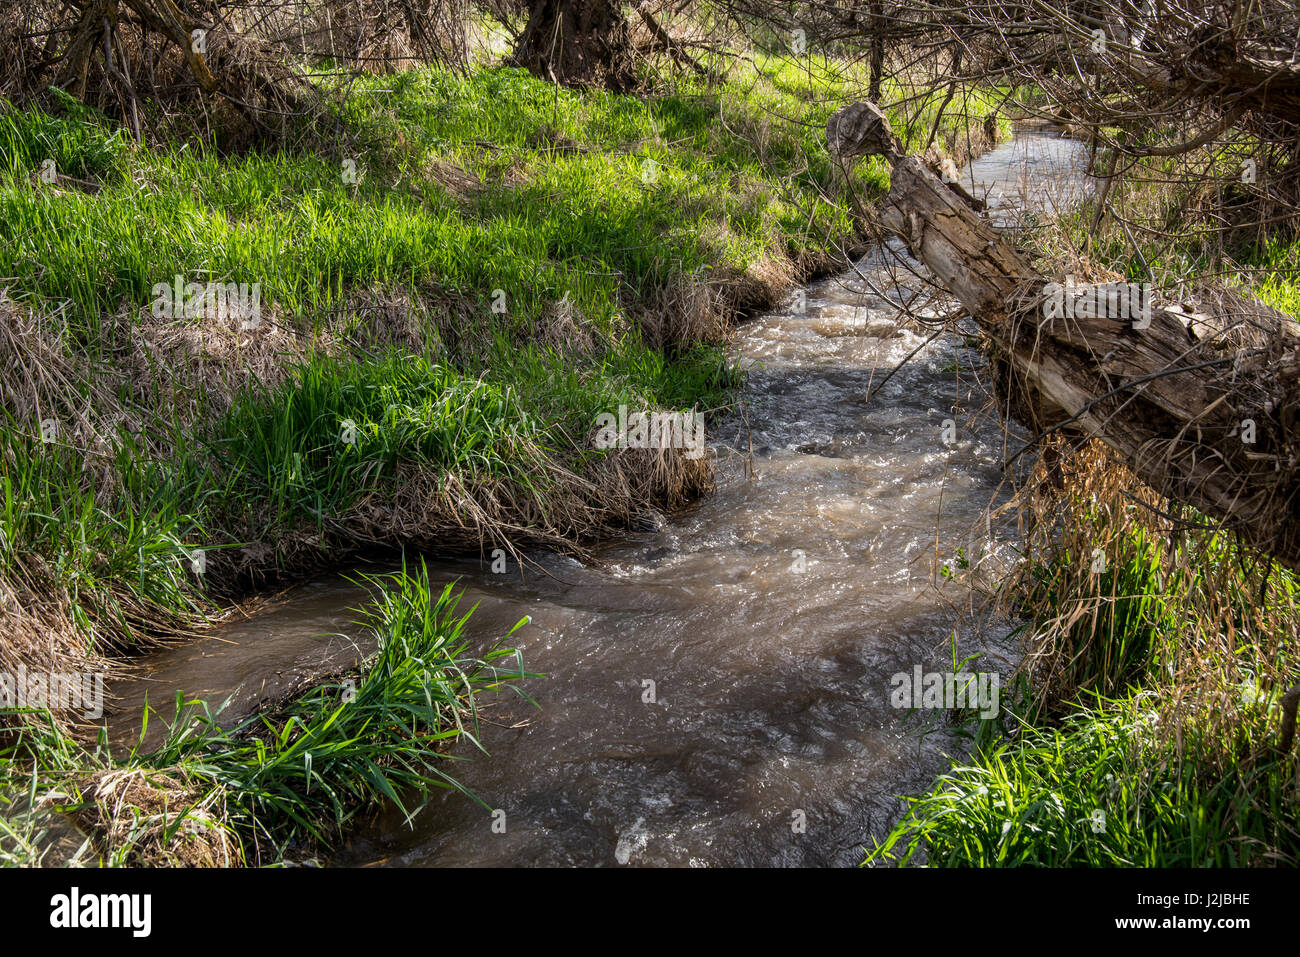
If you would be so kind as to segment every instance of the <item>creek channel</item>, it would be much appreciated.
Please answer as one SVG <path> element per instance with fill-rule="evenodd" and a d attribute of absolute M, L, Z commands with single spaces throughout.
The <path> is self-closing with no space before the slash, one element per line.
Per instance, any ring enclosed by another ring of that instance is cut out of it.
<path fill-rule="evenodd" d="M 1010 443 L 979 380 L 980 357 L 956 335 L 930 336 L 902 321 L 896 304 L 921 285 L 900 263 L 906 253 L 896 244 L 877 248 L 846 274 L 809 285 L 781 308 L 740 325 L 729 346 L 747 375 L 738 412 L 707 426 L 718 488 L 692 508 L 599 550 L 592 565 L 545 553 L 493 575 L 490 560 L 428 558 L 431 581 L 463 586 L 462 611 L 477 602 L 470 633 L 489 641 L 528 615 L 532 621 L 511 638 L 528 670 L 547 675 L 525 684 L 539 708 L 508 692 L 487 699 L 480 739 L 487 755 L 461 740 L 447 770 L 501 817 L 454 790 L 438 794 L 408 827 L 399 813 L 382 813 L 355 833 L 336 861 L 356 865 L 854 865 L 901 813 L 900 795 L 922 793 L 968 745 L 945 720 L 930 724 L 890 704 L 893 675 L 952 668 L 954 634 L 960 656 L 981 654 L 969 670 L 1011 672 L 1017 655 L 1006 621 L 963 626 L 970 590 L 940 574 L 940 561 L 1012 550 L 1015 529 L 986 517 L 1006 489 L 1002 467 Z M 166 715 L 177 689 L 243 711 L 366 654 L 352 610 L 367 597 L 363 589 L 341 576 L 297 587 L 265 611 L 204 638 L 159 650 L 142 659 L 136 676 L 116 685 L 110 735 L 121 741 L 138 722 L 145 696 Z M 1004 223 L 1028 210 L 1049 214 L 1078 202 L 1087 148 L 1076 141 L 1042 130 L 1024 132 L 973 162 L 963 180 Z M 944 420 L 952 419 L 954 442 L 943 441 Z"/>

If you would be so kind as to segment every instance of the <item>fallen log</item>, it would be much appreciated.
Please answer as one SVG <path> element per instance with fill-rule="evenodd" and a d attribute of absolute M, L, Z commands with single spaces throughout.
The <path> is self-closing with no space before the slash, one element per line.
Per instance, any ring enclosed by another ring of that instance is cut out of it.
<path fill-rule="evenodd" d="M 881 155 L 893 165 L 891 187 L 881 209 L 883 223 L 960 303 L 981 329 L 1003 411 L 1040 437 L 1060 430 L 1097 437 L 1116 453 L 1140 479 L 1169 499 L 1189 504 L 1292 569 L 1300 572 L 1299 463 L 1300 448 L 1294 428 L 1300 403 L 1300 330 L 1291 316 L 1223 289 L 1200 288 L 1189 302 L 1155 305 L 1139 286 L 1077 287 L 1054 283 L 1036 269 L 1030 254 L 1017 246 L 920 158 L 904 154 L 880 109 L 864 101 L 839 110 L 827 124 L 827 147 L 846 164 L 860 156 Z"/>

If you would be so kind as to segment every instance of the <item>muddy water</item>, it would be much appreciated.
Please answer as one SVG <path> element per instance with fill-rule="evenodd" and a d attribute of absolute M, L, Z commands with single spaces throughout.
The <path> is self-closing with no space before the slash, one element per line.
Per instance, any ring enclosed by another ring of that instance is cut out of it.
<path fill-rule="evenodd" d="M 847 276 L 807 287 L 805 300 L 742 326 L 732 348 L 749 372 L 741 414 L 707 426 L 717 459 L 718 490 L 692 510 L 600 553 L 602 568 L 542 555 L 528 568 L 495 575 L 479 560 L 437 561 L 430 568 L 438 580 L 459 579 L 480 607 L 472 620 L 477 634 L 493 638 L 526 614 L 533 622 L 514 636 L 529 669 L 549 675 L 528 685 L 540 708 L 506 695 L 493 702 L 481 739 L 490 757 L 462 742 L 452 773 L 502 817 L 456 793 L 438 796 L 409 829 L 396 816 L 377 819 L 347 846 L 342 863 L 415 865 L 854 865 L 863 843 L 884 832 L 900 811 L 899 795 L 922 792 L 964 744 L 946 725 L 922 737 L 918 723 L 890 705 L 890 676 L 951 663 L 950 637 L 968 594 L 936 575 L 935 554 L 995 555 L 1012 533 L 983 517 L 999 493 L 1006 443 L 977 381 L 978 357 L 947 335 L 922 350 L 867 403 L 865 395 L 926 338 L 904 327 L 890 302 L 916 289 L 895 267 L 897 248 L 877 251 Z M 180 687 L 247 706 L 317 666 L 366 651 L 343 638 L 361 590 L 339 580 L 301 589 L 272 613 L 150 659 L 147 680 L 122 690 L 124 715 L 135 712 L 146 689 L 154 702 Z M 973 181 L 997 209 L 1071 205 L 1084 148 L 1048 133 L 1025 133 L 972 165 Z M 1004 624 L 968 620 L 955 631 L 961 655 L 982 652 L 978 670 L 1010 671 L 1014 655 Z M 944 419 L 955 420 L 955 443 L 943 443 Z"/>

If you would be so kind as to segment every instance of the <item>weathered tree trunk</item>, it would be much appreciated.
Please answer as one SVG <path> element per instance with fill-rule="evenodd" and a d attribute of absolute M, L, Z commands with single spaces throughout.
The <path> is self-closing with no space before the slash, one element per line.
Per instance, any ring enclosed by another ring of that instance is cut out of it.
<path fill-rule="evenodd" d="M 1190 505 L 1234 530 L 1293 570 L 1300 571 L 1299 443 L 1294 428 L 1300 403 L 1300 337 L 1293 319 L 1264 305 L 1213 289 L 1198 295 L 1196 305 L 1153 306 L 1141 317 L 1115 317 L 1116 310 L 1060 309 L 1050 306 L 1058 291 L 1009 240 L 916 156 L 904 156 L 882 113 L 872 103 L 858 103 L 836 113 L 827 124 L 830 151 L 844 159 L 878 153 L 893 164 L 892 184 L 883 208 L 883 222 L 967 309 L 983 332 L 1005 411 L 1036 433 L 1063 429 L 1095 436 L 1115 451 L 1141 479 L 1167 497 Z"/>
<path fill-rule="evenodd" d="M 528 21 L 514 52 L 514 61 L 536 75 L 563 84 L 602 84 L 614 90 L 629 89 L 635 82 L 634 46 L 620 5 L 609 0 L 536 0 L 531 9 Z"/>

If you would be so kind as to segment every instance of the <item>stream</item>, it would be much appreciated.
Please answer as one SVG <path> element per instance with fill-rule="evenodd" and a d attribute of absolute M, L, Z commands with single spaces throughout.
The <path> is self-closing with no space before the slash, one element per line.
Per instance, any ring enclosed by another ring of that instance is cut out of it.
<path fill-rule="evenodd" d="M 978 378 L 979 355 L 951 334 L 935 339 L 902 323 L 890 302 L 918 284 L 899 267 L 896 244 L 873 251 L 846 275 L 809 285 L 784 307 L 738 327 L 730 347 L 748 374 L 739 412 L 705 426 L 716 460 L 717 490 L 690 509 L 600 550 L 592 567 L 546 553 L 494 575 L 487 560 L 429 558 L 430 577 L 438 585 L 459 578 L 473 636 L 494 639 L 527 614 L 532 621 L 512 637 L 528 669 L 548 676 L 525 685 L 540 708 L 507 691 L 484 700 L 483 753 L 462 740 L 447 770 L 489 807 L 453 791 L 439 793 L 409 827 L 395 811 L 384 812 L 356 832 L 335 862 L 353 865 L 855 866 L 902 812 L 901 795 L 922 793 L 967 744 L 943 719 L 922 736 L 922 720 L 890 704 L 891 675 L 952 668 L 954 628 L 959 655 L 982 654 L 969 669 L 1009 674 L 1017 661 L 1009 623 L 966 613 L 971 591 L 940 576 L 938 563 L 955 555 L 1010 556 L 1016 529 L 985 517 L 1005 491 L 1002 464 L 1011 444 Z M 298 587 L 267 610 L 206 638 L 152 652 L 134 677 L 117 685 L 109 733 L 118 740 L 137 728 L 145 696 L 164 713 L 177 688 L 244 711 L 370 650 L 346 636 L 365 591 L 341 577 Z M 1024 132 L 972 163 L 966 183 L 998 216 L 1077 203 L 1087 148 L 1051 132 Z M 954 419 L 955 442 L 943 442 L 944 419 Z M 891 379 L 885 376 L 920 346 L 919 352 Z"/>

